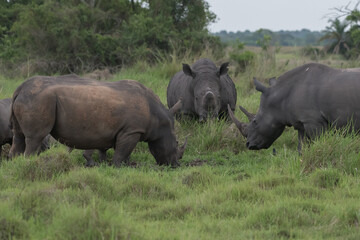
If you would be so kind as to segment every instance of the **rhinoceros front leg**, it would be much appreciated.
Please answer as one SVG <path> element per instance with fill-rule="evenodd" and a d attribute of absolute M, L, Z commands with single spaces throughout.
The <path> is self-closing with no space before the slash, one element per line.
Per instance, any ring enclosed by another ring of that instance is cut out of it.
<path fill-rule="evenodd" d="M 91 150 L 85 150 L 83 154 L 84 158 L 88 161 L 87 162 L 84 166 L 91 167 L 99 165 L 93 160 L 92 156 L 95 150 L 93 149 L 89 149 Z M 100 162 L 105 162 L 106 160 L 106 150 L 98 150 L 99 152 L 99 158 Z"/>
<path fill-rule="evenodd" d="M 319 121 L 320 122 L 314 123 L 305 123 L 304 126 L 304 131 L 303 129 L 301 134 L 300 131 L 298 131 L 299 135 L 299 140 L 302 139 L 301 144 L 302 145 L 306 144 L 310 144 L 312 140 L 313 140 L 323 134 L 326 129 L 327 131 L 327 124 L 328 123 Z M 300 145 L 300 140 L 299 143 Z M 300 149 L 301 151 L 301 146 Z"/>
<path fill-rule="evenodd" d="M 301 156 L 302 145 L 303 146 L 305 142 L 305 134 L 304 130 L 298 130 L 298 152 Z"/>
<path fill-rule="evenodd" d="M 308 138 L 310 141 L 313 140 L 319 136 L 324 133 L 324 132 L 327 128 L 327 123 L 322 124 L 324 123 L 318 122 L 320 123 L 310 123 L 304 124 L 305 133 Z"/>
<path fill-rule="evenodd" d="M 14 130 L 13 142 L 8 156 L 10 159 L 14 157 L 24 153 L 25 149 L 25 139 L 24 135 L 16 130 Z"/>
<path fill-rule="evenodd" d="M 114 166 L 119 167 L 123 164 L 127 162 L 133 150 L 136 146 L 136 145 L 139 141 L 141 136 L 141 134 L 137 133 L 133 133 L 131 134 L 118 134 L 115 145 L 115 152 L 113 158 L 113 162 Z"/>

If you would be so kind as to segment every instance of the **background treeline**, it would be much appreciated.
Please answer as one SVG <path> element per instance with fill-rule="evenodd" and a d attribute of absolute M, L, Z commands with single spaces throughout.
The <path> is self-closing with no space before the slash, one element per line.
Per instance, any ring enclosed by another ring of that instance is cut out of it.
<path fill-rule="evenodd" d="M 209 10 L 209 5 L 206 0 L 49 0 L 2 0 L 0 4 L 0 73 L 5 74 L 29 76 L 33 74 L 47 74 L 82 73 L 105 68 L 114 71 L 125 66 L 130 66 L 140 61 L 151 63 L 168 61 L 175 57 L 179 59 L 190 56 L 196 59 L 204 50 L 210 51 L 214 58 L 224 58 L 227 52 L 234 52 L 229 58 L 238 62 L 242 69 L 251 63 L 255 56 L 254 52 L 246 51 L 243 46 L 258 46 L 267 51 L 272 46 L 307 46 L 306 51 L 313 55 L 317 58 L 325 53 L 340 54 L 349 59 L 357 59 L 360 54 L 360 14 L 357 8 L 358 4 L 351 10 L 347 6 L 337 9 L 338 15 L 329 20 L 329 25 L 324 31 L 315 32 L 304 29 L 297 31 L 283 31 L 275 32 L 265 29 L 260 29 L 255 32 L 248 31 L 235 33 L 223 31 L 212 35 L 207 27 L 216 20 L 216 15 Z M 225 46 L 233 49 L 229 51 L 223 51 Z M 323 49 L 308 46 L 324 46 Z"/>
<path fill-rule="evenodd" d="M 307 29 L 303 29 L 299 31 L 281 31 L 273 32 L 267 29 L 261 29 L 254 32 L 247 30 L 243 32 L 240 31 L 234 32 L 221 31 L 213 35 L 219 36 L 222 41 L 229 44 L 235 41 L 240 41 L 247 45 L 252 46 L 259 46 L 258 42 L 262 40 L 267 35 L 271 37 L 271 41 L 272 45 L 287 46 L 305 46 L 309 45 L 316 46 L 320 46 L 325 44 L 325 42 L 319 40 L 324 36 L 324 33 L 319 31 L 311 31 Z"/>
<path fill-rule="evenodd" d="M 152 62 L 172 54 L 183 55 L 188 52 L 199 53 L 206 47 L 213 49 L 220 49 L 221 45 L 219 39 L 209 34 L 206 26 L 215 20 L 216 15 L 209 10 L 208 2 L 201 0 L 109 0 L 105 1 L 99 0 L 10 0 L 8 1 L 0 1 L 0 63 L 2 70 L 9 72 L 19 71 L 23 72 L 48 74 L 74 72 L 78 73 L 106 67 L 111 68 L 117 68 L 129 65 L 139 60 Z"/>

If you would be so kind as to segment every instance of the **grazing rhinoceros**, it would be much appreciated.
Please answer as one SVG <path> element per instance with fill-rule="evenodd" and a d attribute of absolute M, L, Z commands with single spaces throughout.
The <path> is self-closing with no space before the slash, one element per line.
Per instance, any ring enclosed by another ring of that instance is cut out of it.
<path fill-rule="evenodd" d="M 26 156 L 36 153 L 43 138 L 49 133 L 58 141 L 68 146 L 79 149 L 96 149 L 105 150 L 109 148 L 114 148 L 113 165 L 119 166 L 128 159 L 138 141 L 148 142 L 149 150 L 155 158 L 158 164 L 168 164 L 174 167 L 179 165 L 178 160 L 182 157 L 185 147 L 178 149 L 174 129 L 173 113 L 164 107 L 160 100 L 152 91 L 136 81 L 130 80 L 125 80 L 114 82 L 103 82 L 81 78 L 75 75 L 68 75 L 58 77 L 48 77 L 40 76 L 30 78 L 18 87 L 14 93 L 12 105 L 11 121 L 13 128 L 14 137 L 10 155 L 14 156 L 25 151 Z"/>
<path fill-rule="evenodd" d="M 258 91 L 262 92 L 259 110 L 256 115 L 252 115 L 244 109 L 242 109 L 251 121 L 247 124 L 237 120 L 231 112 L 230 115 L 243 135 L 248 139 L 246 144 L 249 149 L 254 150 L 269 148 L 274 141 L 281 135 L 286 126 L 293 126 L 298 132 L 299 143 L 298 148 L 299 152 L 306 137 L 310 140 L 317 136 L 330 127 L 340 128 L 351 124 L 355 131 L 360 131 L 360 72 L 352 69 L 334 69 L 324 65 L 315 63 L 311 63 L 296 68 L 283 74 L 276 80 L 272 79 L 271 86 L 267 88 L 254 78 L 254 83 Z"/>
<path fill-rule="evenodd" d="M 172 107 L 180 99 L 182 99 L 182 107 L 180 111 L 181 115 L 188 115 L 197 119 L 200 121 L 205 121 L 209 117 L 215 118 L 218 117 L 228 117 L 227 105 L 229 104 L 232 110 L 235 110 L 237 95 L 234 83 L 227 73 L 228 69 L 228 63 L 223 63 L 218 69 L 210 59 L 201 59 L 196 62 L 191 67 L 187 64 L 183 64 L 183 70 L 175 74 L 168 85 L 167 92 L 167 102 L 169 107 Z"/>
<path fill-rule="evenodd" d="M 2 149 L 2 145 L 8 144 L 12 144 L 13 135 L 12 131 L 10 127 L 11 104 L 11 98 L 6 98 L 8 99 L 4 99 L 0 100 L 0 155 L 1 157 Z M 41 151 L 43 151 L 49 148 L 49 140 L 50 136 L 49 136 L 45 138 L 44 139 L 41 144 Z"/>

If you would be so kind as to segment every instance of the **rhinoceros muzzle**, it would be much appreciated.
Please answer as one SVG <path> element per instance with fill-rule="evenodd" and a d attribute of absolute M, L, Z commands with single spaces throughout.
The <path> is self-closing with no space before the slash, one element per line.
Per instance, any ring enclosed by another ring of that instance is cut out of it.
<path fill-rule="evenodd" d="M 260 148 L 258 146 L 254 145 L 249 142 L 248 143 L 247 141 L 246 146 L 249 150 L 259 150 Z"/>

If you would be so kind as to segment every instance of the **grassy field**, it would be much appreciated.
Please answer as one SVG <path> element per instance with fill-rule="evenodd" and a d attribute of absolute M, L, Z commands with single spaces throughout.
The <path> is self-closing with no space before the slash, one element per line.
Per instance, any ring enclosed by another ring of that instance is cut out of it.
<path fill-rule="evenodd" d="M 287 129 L 269 150 L 251 151 L 246 149 L 244 140 L 234 125 L 223 121 L 210 121 L 203 124 L 195 122 L 176 122 L 176 131 L 180 144 L 190 134 L 186 151 L 178 169 L 157 166 L 145 143 L 139 143 L 131 156 L 130 166 L 119 168 L 110 167 L 104 164 L 94 168 L 83 168 L 85 162 L 79 149 L 68 154 L 67 148 L 59 144 L 54 144 L 51 149 L 38 156 L 27 158 L 19 157 L 10 161 L 2 160 L 0 167 L 0 239 L 360 239 L 360 197 L 360 137 L 331 131 L 304 149 L 301 157 L 297 152 L 297 134 L 292 128 Z M 299 48 L 282 48 L 270 59 L 258 50 L 256 63 L 234 78 L 232 74 L 236 66 L 231 65 L 230 72 L 238 90 L 238 103 L 255 113 L 259 105 L 259 93 L 254 90 L 252 82 L 253 75 L 261 80 L 281 74 L 294 67 L 314 60 L 300 54 Z M 134 79 L 153 89 L 166 105 L 166 89 L 171 76 L 181 69 L 181 62 L 193 63 L 194 59 L 173 59 L 173 61 L 152 66 L 142 63 L 115 74 L 111 80 Z M 24 79 L 8 79 L 0 76 L 0 98 L 11 97 L 13 91 Z M 333 55 L 317 61 L 336 67 L 360 67 L 359 63 L 346 61 Z M 228 60 L 226 56 L 222 59 L 214 59 L 218 66 Z M 245 122 L 245 115 L 236 110 L 235 115 Z M 109 150 L 107 158 L 110 162 L 113 152 Z M 205 52 L 202 57 L 212 57 Z M 273 155 L 273 147 L 278 154 Z"/>

